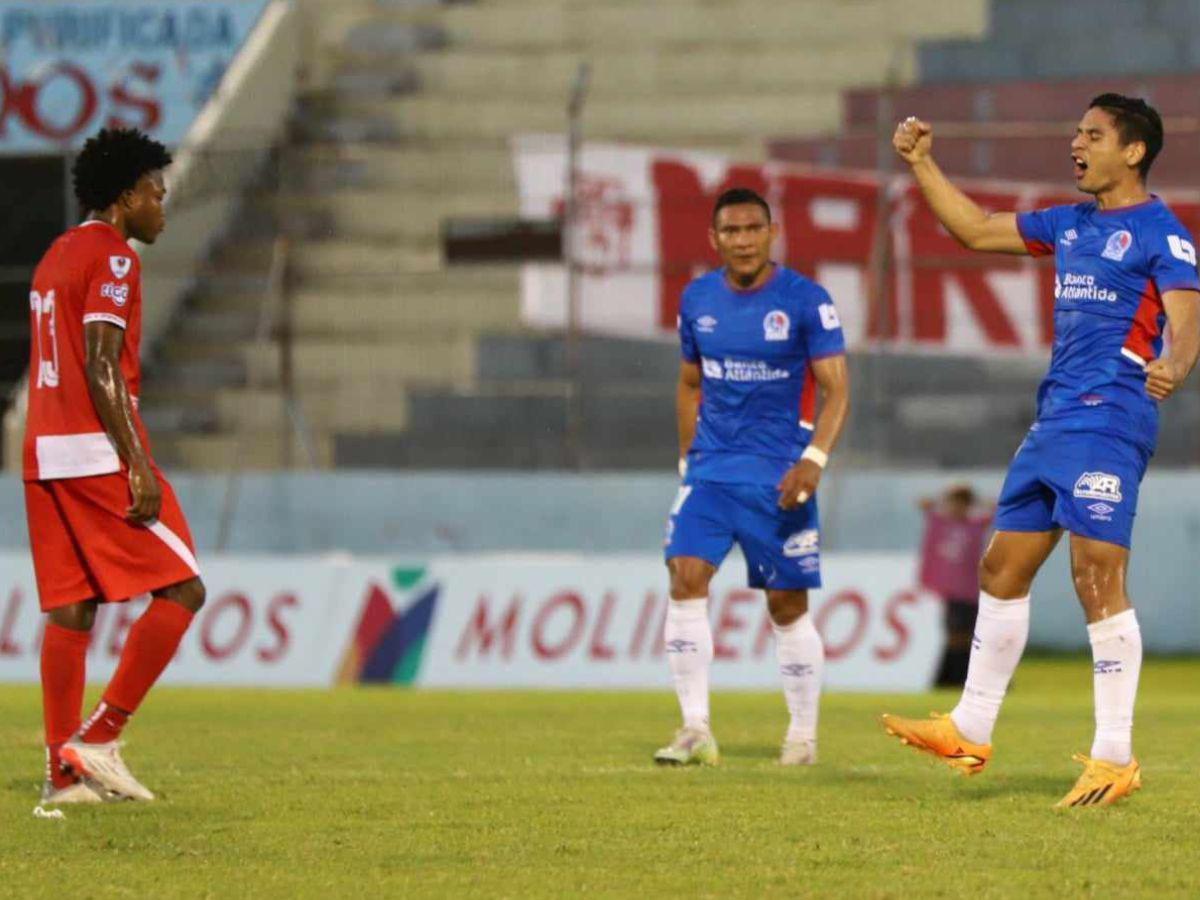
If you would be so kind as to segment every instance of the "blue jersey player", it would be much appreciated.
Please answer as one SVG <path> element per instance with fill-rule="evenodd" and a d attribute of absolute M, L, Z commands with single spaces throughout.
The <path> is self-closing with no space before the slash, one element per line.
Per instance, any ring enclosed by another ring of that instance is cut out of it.
<path fill-rule="evenodd" d="M 693 281 L 682 294 L 679 322 L 682 357 L 676 403 L 683 482 L 669 516 L 665 555 L 670 573 L 670 598 L 664 637 L 666 654 L 683 715 L 683 724 L 672 743 L 656 752 L 655 761 L 666 764 L 715 763 L 719 754 L 709 726 L 708 671 L 714 653 L 707 606 L 710 580 L 736 541 L 747 562 L 749 586 L 765 590 L 791 722 L 779 761 L 789 765 L 815 763 L 817 713 L 824 657 L 823 645 L 808 612 L 808 589 L 820 586 L 820 535 L 816 497 L 817 484 L 846 419 L 849 399 L 844 340 L 838 316 L 829 295 L 815 282 L 770 260 L 770 247 L 778 232 L 765 199 L 748 189 L 731 189 L 717 198 L 709 238 L 725 266 Z M 823 394 L 820 415 L 816 415 L 816 388 Z"/>
<path fill-rule="evenodd" d="M 1140 630 L 1124 586 L 1139 486 L 1156 443 L 1159 404 L 1181 385 L 1196 361 L 1200 344 L 1199 287 L 1193 238 L 1163 202 L 1146 190 L 1146 176 L 1164 141 L 1159 113 L 1140 99 L 1105 93 L 1091 101 L 1069 146 L 1076 184 L 1090 201 L 1025 213 L 985 213 L 946 179 L 931 158 L 932 129 L 912 118 L 899 125 L 893 140 L 938 219 L 965 246 L 983 251 L 1055 256 L 1055 333 L 1050 368 L 1039 390 L 1036 420 L 1012 461 L 998 504 L 995 535 L 981 563 L 981 598 L 967 681 L 960 702 L 949 716 L 913 720 L 884 716 L 887 731 L 969 773 L 980 771 L 990 757 L 992 727 L 1027 638 L 1031 581 L 1064 533 L 1069 531 L 1073 581 L 1087 619 L 1094 662 L 1095 738 L 1089 755 L 1077 755 L 1085 770 L 1059 806 L 1108 805 L 1140 787 L 1140 768 L 1132 752 L 1132 718 L 1142 655 Z M 1171 325 L 1170 350 L 1163 356 L 1163 324 Z"/>

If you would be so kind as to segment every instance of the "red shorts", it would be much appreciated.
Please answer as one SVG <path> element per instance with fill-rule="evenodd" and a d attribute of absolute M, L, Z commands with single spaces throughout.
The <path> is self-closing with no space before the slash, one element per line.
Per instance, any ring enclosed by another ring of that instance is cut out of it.
<path fill-rule="evenodd" d="M 85 600 L 122 601 L 199 576 L 191 534 L 173 489 L 158 469 L 154 470 L 162 490 L 162 505 L 158 520 L 148 525 L 135 524 L 126 519 L 126 511 L 132 502 L 127 477 L 124 473 L 68 479 L 25 482 L 25 495 L 31 547 L 42 611 L 46 611 Z"/>

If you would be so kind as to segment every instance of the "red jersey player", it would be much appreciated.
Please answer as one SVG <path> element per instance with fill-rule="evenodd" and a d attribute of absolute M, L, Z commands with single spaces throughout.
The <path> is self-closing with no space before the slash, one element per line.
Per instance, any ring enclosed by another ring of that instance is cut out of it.
<path fill-rule="evenodd" d="M 141 305 L 140 262 L 127 240 L 153 243 L 165 226 L 163 170 L 172 160 L 165 147 L 135 130 L 105 129 L 85 143 L 73 169 L 75 193 L 88 218 L 56 240 L 35 270 L 30 299 L 32 334 L 24 472 L 27 515 L 41 607 L 48 617 L 40 655 L 48 771 L 42 801 L 56 803 L 127 799 L 152 800 L 154 795 L 133 777 L 120 756 L 117 740 L 125 724 L 169 662 L 205 596 L 187 523 L 172 489 L 155 464 L 139 413 Z M 119 602 L 147 593 L 153 600 L 130 630 L 117 669 L 94 713 L 81 724 L 87 648 L 98 602 Z"/>

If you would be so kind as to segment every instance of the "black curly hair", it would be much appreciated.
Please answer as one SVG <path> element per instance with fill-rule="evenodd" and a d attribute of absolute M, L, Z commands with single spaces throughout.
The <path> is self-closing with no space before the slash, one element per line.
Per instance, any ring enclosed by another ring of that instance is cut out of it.
<path fill-rule="evenodd" d="M 173 159 L 165 146 L 136 129 L 106 128 L 87 140 L 76 159 L 72 170 L 74 193 L 82 209 L 89 212 L 107 209 L 126 191 L 134 188 L 139 180 L 148 173 L 165 168 Z"/>

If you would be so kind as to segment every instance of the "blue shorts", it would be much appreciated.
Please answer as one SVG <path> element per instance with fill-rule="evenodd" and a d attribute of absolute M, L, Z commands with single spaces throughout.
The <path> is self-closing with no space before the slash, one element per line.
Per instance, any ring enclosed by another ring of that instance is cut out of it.
<path fill-rule="evenodd" d="M 1151 453 L 1127 440 L 1107 435 L 1080 432 L 1068 433 L 1031 430 L 1018 450 L 1010 466 L 999 498 L 995 524 L 997 530 L 1021 532 L 1051 531 L 1060 528 L 1083 537 L 1130 547 L 1139 490 Z"/>
<path fill-rule="evenodd" d="M 799 507 L 785 511 L 778 507 L 779 492 L 772 486 L 760 484 L 740 484 L 699 481 L 681 486 L 669 516 L 665 546 L 665 557 L 697 557 L 719 567 L 735 541 L 740 545 L 747 564 L 748 585 L 754 589 L 796 590 L 821 587 L 818 509 L 815 496 Z"/>

